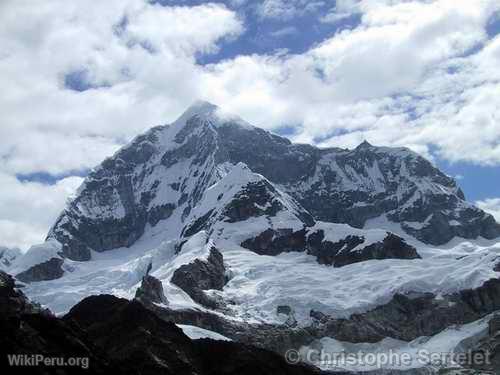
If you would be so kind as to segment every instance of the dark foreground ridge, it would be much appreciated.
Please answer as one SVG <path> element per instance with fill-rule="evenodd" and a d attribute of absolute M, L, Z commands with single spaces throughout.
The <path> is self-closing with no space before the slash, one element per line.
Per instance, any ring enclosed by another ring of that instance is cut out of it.
<path fill-rule="evenodd" d="M 48 311 L 29 301 L 16 286 L 15 280 L 0 270 L 0 367 L 9 374 L 23 373 L 36 374 L 105 374 L 109 372 L 123 374 L 223 374 L 276 374 L 307 375 L 326 373 L 306 364 L 291 365 L 278 353 L 307 344 L 326 334 L 342 339 L 346 333 L 351 340 L 357 334 L 360 341 L 377 341 L 386 336 L 409 340 L 425 334 L 434 334 L 446 319 L 445 325 L 473 320 L 500 308 L 500 288 L 498 280 L 492 280 L 476 290 L 465 291 L 437 304 L 432 295 L 412 296 L 397 295 L 390 303 L 365 314 L 352 317 L 348 320 L 334 320 L 320 313 L 311 311 L 318 322 L 314 327 L 293 330 L 270 326 L 251 327 L 233 326 L 226 320 L 210 313 L 180 310 L 176 311 L 155 305 L 149 297 L 157 295 L 153 276 L 146 276 L 142 286 L 141 298 L 130 301 L 110 295 L 90 296 L 74 306 L 66 316 L 58 319 Z M 473 344 L 469 349 L 479 352 L 489 351 L 491 364 L 477 369 L 464 370 L 459 374 L 494 374 L 500 362 L 500 316 L 495 316 L 490 322 L 488 331 L 479 342 Z M 46 358 L 83 359 L 80 366 L 51 368 L 46 366 L 28 367 L 11 367 L 8 363 L 8 354 L 42 355 Z M 217 341 L 209 339 L 191 340 L 174 322 L 201 326 L 214 331 L 221 331 L 238 341 Z M 426 369 L 407 371 L 395 371 L 387 373 L 411 375 L 428 373 Z M 387 372 L 365 373 L 365 375 L 379 375 Z M 272 350 L 257 347 L 267 344 Z M 441 372 L 445 374 L 457 374 L 453 372 Z M 455 307 L 447 302 L 455 302 Z"/>
<path fill-rule="evenodd" d="M 289 365 L 281 355 L 270 351 L 234 342 L 205 339 L 191 340 L 175 324 L 161 319 L 137 300 L 130 301 L 109 295 L 104 295 L 88 297 L 72 308 L 68 314 L 61 319 L 33 304 L 15 286 L 14 279 L 0 270 L 0 356 L 0 366 L 5 374 L 25 373 L 34 374 L 125 374 L 210 375 L 239 374 L 299 375 L 320 374 L 319 370 L 306 365 Z M 11 367 L 8 363 L 8 354 L 41 355 L 48 357 L 88 359 L 87 368 L 77 366 L 65 367 Z"/>

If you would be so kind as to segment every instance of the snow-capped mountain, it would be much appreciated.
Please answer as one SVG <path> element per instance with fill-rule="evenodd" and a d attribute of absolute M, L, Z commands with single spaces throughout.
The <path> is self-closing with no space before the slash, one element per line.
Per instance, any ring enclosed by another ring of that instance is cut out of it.
<path fill-rule="evenodd" d="M 500 259 L 500 225 L 489 215 L 467 202 L 458 185 L 421 156 L 405 148 L 375 147 L 365 142 L 353 150 L 302 145 L 253 126 L 211 104 L 199 101 L 172 124 L 155 127 L 138 137 L 92 171 L 52 227 L 44 244 L 33 246 L 24 256 L 14 258 L 5 269 L 26 284 L 25 294 L 61 314 L 89 295 L 105 293 L 132 299 L 140 286 L 141 296 L 157 296 L 148 307 L 180 324 L 195 325 L 236 340 L 256 344 L 280 352 L 293 348 L 370 343 L 383 350 L 386 337 L 408 343 L 426 336 L 435 336 L 448 327 L 478 322 L 474 328 L 483 327 L 489 315 L 500 308 L 500 287 L 497 283 Z M 472 332 L 465 326 L 462 339 Z"/>
<path fill-rule="evenodd" d="M 47 236 L 62 243 L 65 256 L 75 260 L 89 260 L 91 250 L 102 251 L 131 245 L 142 236 L 147 227 L 154 227 L 161 221 L 167 220 L 176 228 L 190 219 L 191 212 L 201 200 L 206 190 L 225 175 L 231 166 L 244 162 L 252 172 L 265 176 L 276 188 L 296 199 L 315 219 L 328 222 L 343 223 L 362 229 L 367 220 L 386 215 L 389 221 L 401 224 L 403 230 L 425 243 L 441 245 L 455 237 L 492 239 L 500 236 L 500 227 L 492 217 L 465 201 L 463 194 L 452 179 L 442 173 L 423 158 L 407 149 L 377 148 L 364 143 L 354 150 L 320 149 L 307 145 L 295 145 L 286 139 L 252 126 L 237 118 L 223 114 L 217 107 L 207 103 L 198 103 L 188 109 L 174 124 L 154 128 L 139 137 L 112 157 L 106 160 L 87 177 L 78 195 L 62 214 Z"/>

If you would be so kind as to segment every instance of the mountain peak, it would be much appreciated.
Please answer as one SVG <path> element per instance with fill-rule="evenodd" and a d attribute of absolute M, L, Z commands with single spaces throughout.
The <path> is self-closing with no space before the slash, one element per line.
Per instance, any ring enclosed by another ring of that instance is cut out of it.
<path fill-rule="evenodd" d="M 240 117 L 212 103 L 201 100 L 197 100 L 183 112 L 183 113 L 173 124 L 178 125 L 180 129 L 185 125 L 187 121 L 196 116 L 204 120 L 210 119 L 213 126 L 217 126 L 221 124 L 233 124 L 231 125 L 251 129 L 255 128 Z"/>
<path fill-rule="evenodd" d="M 92 251 L 100 252 L 133 245 L 144 233 L 163 221 L 175 229 L 190 219 L 192 211 L 203 198 L 206 191 L 225 176 L 229 166 L 236 166 L 231 177 L 235 183 L 262 176 L 294 199 L 318 221 L 342 223 L 361 228 L 371 219 L 382 218 L 400 224 L 406 233 L 428 244 L 441 245 L 458 236 L 470 239 L 480 237 L 492 239 L 500 236 L 500 226 L 494 219 L 465 201 L 455 182 L 414 152 L 403 148 L 375 147 L 364 141 L 354 150 L 326 149 L 294 144 L 288 140 L 256 127 L 208 102 L 196 101 L 173 123 L 140 137 L 113 157 L 106 160 L 99 169 L 89 175 L 76 198 L 69 203 L 48 234 L 48 238 L 58 240 L 63 246 L 63 254 L 73 260 L 90 260 Z M 220 205 L 217 194 L 213 202 L 214 207 Z"/>
<path fill-rule="evenodd" d="M 185 110 L 181 116 L 174 123 L 180 123 L 184 124 L 188 120 L 195 116 L 206 117 L 210 117 L 214 115 L 219 109 L 219 107 L 213 104 L 206 101 L 197 100 Z"/>
<path fill-rule="evenodd" d="M 201 100 L 197 100 L 192 104 L 190 105 L 186 111 L 187 112 L 189 112 L 193 114 L 197 114 L 201 115 L 202 114 L 211 113 L 217 110 L 218 106 L 211 103 L 207 101 Z"/>
<path fill-rule="evenodd" d="M 363 141 L 363 142 L 356 147 L 356 149 L 366 149 L 371 148 L 374 146 L 372 145 L 366 140 Z"/>

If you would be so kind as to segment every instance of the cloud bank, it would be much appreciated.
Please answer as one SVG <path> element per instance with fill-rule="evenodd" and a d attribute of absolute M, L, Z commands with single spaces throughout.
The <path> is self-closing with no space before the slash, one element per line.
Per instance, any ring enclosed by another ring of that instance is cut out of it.
<path fill-rule="evenodd" d="M 485 200 L 477 201 L 475 202 L 478 207 L 489 213 L 494 216 L 497 221 L 500 222 L 500 198 L 491 198 Z"/>
<path fill-rule="evenodd" d="M 354 147 L 365 139 L 374 144 L 409 147 L 431 158 L 437 156 L 451 162 L 466 162 L 484 165 L 500 165 L 500 105 L 498 101 L 500 90 L 500 36 L 488 34 L 488 25 L 500 15 L 499 1 L 439 0 L 434 1 L 362 0 L 337 1 L 334 8 L 329 1 L 310 2 L 265 0 L 253 5 L 256 18 L 286 21 L 305 15 L 317 15 L 318 23 L 336 24 L 345 17 L 359 16 L 359 23 L 353 28 L 340 28 L 302 53 L 241 54 L 207 65 L 199 64 L 200 57 L 215 54 L 245 33 L 246 22 L 238 8 L 248 6 L 248 2 L 210 3 L 195 6 L 177 5 L 164 6 L 143 0 L 78 1 L 48 0 L 35 5 L 29 0 L 5 0 L 0 3 L 0 107 L 2 111 L 0 130 L 0 177 L 4 183 L 0 200 L 0 243 L 22 246 L 41 240 L 52 220 L 81 179 L 73 176 L 52 185 L 20 181 L 16 175 L 42 172 L 60 176 L 91 168 L 134 136 L 152 126 L 170 122 L 196 99 L 209 100 L 261 127 L 273 130 L 290 129 L 294 140 L 328 146 Z M 284 29 L 287 35 L 304 32 L 293 24 Z"/>

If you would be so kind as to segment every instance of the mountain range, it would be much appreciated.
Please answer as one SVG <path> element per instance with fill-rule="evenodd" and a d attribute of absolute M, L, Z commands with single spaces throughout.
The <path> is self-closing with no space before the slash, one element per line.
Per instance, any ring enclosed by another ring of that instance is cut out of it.
<path fill-rule="evenodd" d="M 375 147 L 365 141 L 353 150 L 296 144 L 283 137 L 254 126 L 212 104 L 198 101 L 171 124 L 158 126 L 137 137 L 90 172 L 49 231 L 46 241 L 29 249 L 26 254 L 6 249 L 0 252 L 0 268 L 15 277 L 27 296 L 59 315 L 75 316 L 75 305 L 86 301 L 112 303 L 116 310 L 128 309 L 126 299 L 135 301 L 158 319 L 184 327 L 186 335 L 200 329 L 213 340 L 221 338 L 283 354 L 292 349 L 304 354 L 307 350 L 354 351 L 362 348 L 376 352 L 391 350 L 402 352 L 433 348 L 445 351 L 481 350 L 487 345 L 500 348 L 500 340 L 495 329 L 496 311 L 500 309 L 500 226 L 493 217 L 468 202 L 456 182 L 423 157 L 406 148 Z M 312 362 L 325 371 L 416 374 L 452 370 L 448 367 L 414 363 L 410 366 L 379 368 Z M 489 367 L 458 364 L 469 371 L 491 371 Z M 115 295 L 114 299 L 81 300 L 99 294 Z M 500 349 L 489 354 L 494 364 L 500 359 Z"/>

